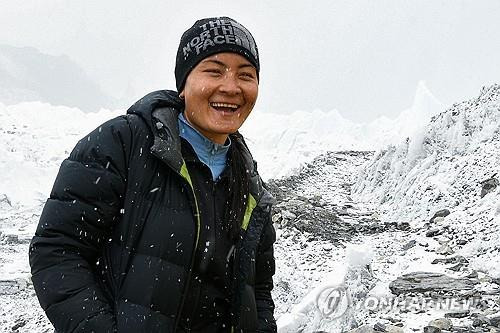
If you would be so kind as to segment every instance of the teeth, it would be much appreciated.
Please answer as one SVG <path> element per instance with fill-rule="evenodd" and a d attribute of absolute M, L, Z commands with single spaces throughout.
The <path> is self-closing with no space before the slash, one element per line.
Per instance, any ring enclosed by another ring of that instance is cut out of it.
<path fill-rule="evenodd" d="M 210 106 L 215 107 L 221 107 L 237 109 L 239 106 L 235 104 L 223 103 L 215 102 L 210 104 L 212 105 Z"/>

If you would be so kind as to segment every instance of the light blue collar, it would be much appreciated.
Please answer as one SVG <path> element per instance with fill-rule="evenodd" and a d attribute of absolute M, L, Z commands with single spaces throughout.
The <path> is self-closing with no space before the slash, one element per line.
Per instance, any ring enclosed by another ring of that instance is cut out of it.
<path fill-rule="evenodd" d="M 211 171 L 214 182 L 223 172 L 226 166 L 227 158 L 227 154 L 231 144 L 231 141 L 229 137 L 225 144 L 221 144 L 215 143 L 208 139 L 197 130 L 190 125 L 181 112 L 178 117 L 179 135 L 190 143 L 198 157 L 200 161 L 207 165 Z"/>

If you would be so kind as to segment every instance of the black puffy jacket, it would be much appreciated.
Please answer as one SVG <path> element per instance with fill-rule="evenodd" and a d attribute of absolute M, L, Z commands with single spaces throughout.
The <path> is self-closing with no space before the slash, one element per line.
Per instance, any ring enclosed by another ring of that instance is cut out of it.
<path fill-rule="evenodd" d="M 30 247 L 30 262 L 34 287 L 42 307 L 58 332 L 175 332 L 182 309 L 199 237 L 200 222 L 197 202 L 188 170 L 181 154 L 177 122 L 177 116 L 183 106 L 173 91 L 157 91 L 146 96 L 131 107 L 126 115 L 110 120 L 79 141 L 69 157 L 62 164 Z M 246 151 L 245 158 L 251 178 L 247 208 L 241 227 L 241 239 L 235 249 L 232 300 L 232 330 L 248 332 L 276 332 L 271 293 L 274 270 L 273 244 L 275 236 L 270 217 L 272 198 L 263 187 L 250 153 Z"/>

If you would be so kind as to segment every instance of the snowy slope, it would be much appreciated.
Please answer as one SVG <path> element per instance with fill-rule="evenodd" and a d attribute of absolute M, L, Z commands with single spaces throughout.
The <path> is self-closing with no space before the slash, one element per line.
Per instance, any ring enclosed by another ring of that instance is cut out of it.
<path fill-rule="evenodd" d="M 385 219 L 404 220 L 418 227 L 431 218 L 436 211 L 443 209 L 449 209 L 451 214 L 446 217 L 443 223 L 463 238 L 472 240 L 463 251 L 473 251 L 479 256 L 474 260 L 476 266 L 486 270 L 493 276 L 500 277 L 500 263 L 497 258 L 500 246 L 500 185 L 491 193 L 481 197 L 482 182 L 491 178 L 500 178 L 500 84 L 483 88 L 478 97 L 455 105 L 444 112 L 432 118 L 431 122 L 419 132 L 400 145 L 392 145 L 378 153 L 362 172 L 355 187 L 360 200 L 381 203 L 380 211 Z"/>

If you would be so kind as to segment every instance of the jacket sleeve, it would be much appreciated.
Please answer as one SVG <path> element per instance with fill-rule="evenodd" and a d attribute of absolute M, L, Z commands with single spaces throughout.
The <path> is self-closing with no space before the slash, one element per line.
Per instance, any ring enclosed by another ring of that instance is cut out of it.
<path fill-rule="evenodd" d="M 273 287 L 273 281 L 272 277 L 275 272 L 275 262 L 273 250 L 273 245 L 276 239 L 276 234 L 271 220 L 271 216 L 270 205 L 264 213 L 264 225 L 256 256 L 255 296 L 258 315 L 258 332 L 276 332 L 277 330 L 276 322 L 274 316 L 274 303 L 271 295 L 271 291 Z"/>
<path fill-rule="evenodd" d="M 30 245 L 29 257 L 33 284 L 40 303 L 57 332 L 114 332 L 116 328 L 112 305 L 99 285 L 98 279 L 95 274 L 96 262 L 104 243 L 108 241 L 110 230 L 119 219 L 125 188 L 131 138 L 131 131 L 126 116 L 121 116 L 107 122 L 79 141 L 69 157 L 63 161 L 48 200 L 45 205 L 34 237 Z"/>

